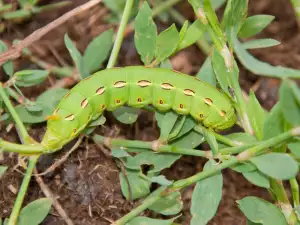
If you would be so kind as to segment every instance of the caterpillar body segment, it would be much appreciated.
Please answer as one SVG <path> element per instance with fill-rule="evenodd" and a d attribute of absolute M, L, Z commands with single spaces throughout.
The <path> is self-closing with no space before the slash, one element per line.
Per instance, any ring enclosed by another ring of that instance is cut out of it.
<path fill-rule="evenodd" d="M 227 95 L 220 92 L 216 88 L 193 77 L 167 69 L 157 68 L 148 68 L 140 66 L 131 66 L 131 67 L 108 69 L 98 72 L 77 84 L 61 101 L 56 109 L 50 117 L 48 121 L 46 133 L 41 143 L 44 147 L 46 152 L 52 152 L 61 148 L 68 142 L 73 139 L 96 117 L 101 115 L 104 110 L 112 111 L 125 104 L 132 107 L 140 108 L 150 104 L 160 111 L 174 110 L 178 114 L 185 115 L 189 114 L 197 121 L 207 127 L 217 130 L 224 130 L 234 125 L 237 118 L 231 101 Z"/>

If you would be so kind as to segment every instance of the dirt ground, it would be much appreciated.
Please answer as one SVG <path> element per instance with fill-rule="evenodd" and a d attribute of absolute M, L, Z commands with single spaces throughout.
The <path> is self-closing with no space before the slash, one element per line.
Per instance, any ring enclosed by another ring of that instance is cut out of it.
<path fill-rule="evenodd" d="M 114 160 L 91 142 L 83 142 L 62 166 L 42 177 L 45 183 L 52 191 L 75 224 L 82 225 L 109 224 L 131 210 L 138 202 L 130 203 L 125 201 L 121 193 L 118 174 L 119 170 Z M 300 69 L 299 45 L 300 35 L 298 25 L 292 8 L 288 0 L 251 0 L 249 4 L 249 15 L 264 14 L 274 15 L 277 19 L 257 37 L 263 38 L 270 37 L 282 42 L 280 46 L 264 49 L 251 51 L 257 58 L 275 65 L 280 65 Z M 72 62 L 64 46 L 63 37 L 64 33 L 68 32 L 69 36 L 75 41 L 78 48 L 83 51 L 91 39 L 105 30 L 110 26 L 102 19 L 109 11 L 102 6 L 98 6 L 78 15 L 45 36 L 31 47 L 34 55 L 54 65 L 61 65 L 66 61 L 70 66 Z M 242 176 L 226 169 L 223 173 L 224 181 L 223 198 L 217 214 L 208 225 L 241 225 L 246 224 L 246 220 L 238 208 L 235 201 L 250 195 L 268 199 L 269 197 L 266 191 L 252 185 Z M 105 127 L 97 129 L 98 133 L 111 136 L 118 135 L 128 139 L 153 140 L 159 136 L 158 129 L 151 113 L 143 113 L 135 125 L 123 125 L 117 122 L 108 114 L 108 122 Z M 12 170 L 18 161 L 14 154 L 5 154 L 0 163 L 8 165 L 9 169 L 0 180 L 0 217 L 9 217 L 16 195 L 8 189 L 10 185 L 16 188 L 20 187 L 23 175 L 19 170 Z M 279 81 L 274 79 L 259 77 L 246 70 L 240 66 L 240 81 L 243 88 L 247 93 L 251 87 L 255 90 L 258 97 L 265 108 L 270 109 L 277 100 Z M 1 35 L 1 39 L 9 43 L 15 38 L 22 39 L 35 30 L 47 24 L 78 5 L 83 4 L 87 0 L 73 0 L 73 5 L 62 10 L 57 10 L 34 17 L 25 24 L 10 26 L 8 31 Z M 195 74 L 199 69 L 205 58 L 204 54 L 195 46 L 191 46 L 171 59 L 175 69 L 190 74 Z M 194 157 L 183 157 L 163 173 L 170 179 L 180 179 L 194 174 L 202 169 L 205 161 Z M 117 66 L 134 65 L 141 64 L 134 47 L 133 36 L 129 35 L 124 41 Z M 65 147 L 63 151 L 42 157 L 37 167 L 39 172 L 45 171 L 52 164 L 66 153 L 74 143 L 74 141 Z M 190 203 L 193 187 L 189 187 L 181 193 L 184 204 L 182 224 L 189 224 L 190 215 L 189 213 Z M 25 202 L 27 203 L 44 196 L 35 180 L 33 178 Z M 27 88 L 23 90 L 26 96 L 33 99 L 49 87 L 50 80 L 34 88 Z M 42 225 L 60 225 L 65 224 L 55 210 L 52 210 Z M 46 127 L 42 124 L 33 126 L 30 132 L 35 139 L 40 140 Z M 186 2 L 176 6 L 187 18 L 192 19 L 192 10 Z M 20 69 L 36 67 L 26 59 L 17 59 L 14 67 Z M 7 134 L 2 126 L 1 134 L 5 139 L 16 142 L 18 141 L 16 131 L 13 129 Z M 156 21 L 160 29 L 169 26 L 172 21 L 168 24 Z M 1 70 L 0 80 L 5 82 L 6 78 Z M 55 2 L 49 0 L 42 3 Z M 155 217 L 155 214 L 147 214 Z"/>

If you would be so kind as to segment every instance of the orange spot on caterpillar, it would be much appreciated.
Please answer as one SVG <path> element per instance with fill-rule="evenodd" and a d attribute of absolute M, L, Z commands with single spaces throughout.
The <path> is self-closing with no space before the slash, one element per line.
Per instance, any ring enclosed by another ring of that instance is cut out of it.
<path fill-rule="evenodd" d="M 221 110 L 220 114 L 223 118 L 226 114 L 227 113 L 223 110 Z"/>
<path fill-rule="evenodd" d="M 127 85 L 127 82 L 123 81 L 117 81 L 116 83 L 115 81 L 114 87 L 119 88 L 121 88 Z"/>
<path fill-rule="evenodd" d="M 120 103 L 120 99 L 117 99 L 116 102 L 118 105 Z"/>
<path fill-rule="evenodd" d="M 212 99 L 208 98 L 205 98 L 204 100 L 205 104 L 210 105 L 213 103 Z"/>
<path fill-rule="evenodd" d="M 141 87 L 146 87 L 151 85 L 152 83 L 150 81 L 146 80 L 141 80 L 137 82 L 137 85 Z"/>
<path fill-rule="evenodd" d="M 69 92 L 62 98 L 64 99 L 68 97 L 71 93 Z"/>
<path fill-rule="evenodd" d="M 66 118 L 65 116 L 65 120 L 71 121 L 74 120 L 75 117 L 74 114 L 72 114 L 68 115 Z"/>
<path fill-rule="evenodd" d="M 142 102 L 142 99 L 141 98 L 137 98 L 138 103 L 139 102 Z"/>
<path fill-rule="evenodd" d="M 45 120 L 49 121 L 47 120 L 58 120 L 61 118 L 59 116 L 55 115 L 48 115 L 50 116 L 46 116 L 45 119 Z"/>
<path fill-rule="evenodd" d="M 71 136 L 74 136 L 76 134 L 77 130 L 76 128 L 74 129 L 73 130 Z"/>
<path fill-rule="evenodd" d="M 194 96 L 195 94 L 195 92 L 193 90 L 189 89 L 185 89 L 184 92 L 185 95 L 190 96 Z"/>
<path fill-rule="evenodd" d="M 101 87 L 97 89 L 96 92 L 97 95 L 101 95 L 105 92 L 105 88 L 103 87 Z"/>
<path fill-rule="evenodd" d="M 183 104 L 180 104 L 179 106 L 182 110 L 184 108 Z"/>
<path fill-rule="evenodd" d="M 164 103 L 163 100 L 159 100 L 159 104 L 163 104 Z"/>
<path fill-rule="evenodd" d="M 162 82 L 161 87 L 166 90 L 170 90 L 174 88 L 172 84 L 168 83 L 163 83 Z"/>
<path fill-rule="evenodd" d="M 82 108 L 85 108 L 88 104 L 88 100 L 85 98 L 86 99 L 82 100 L 81 105 Z"/>

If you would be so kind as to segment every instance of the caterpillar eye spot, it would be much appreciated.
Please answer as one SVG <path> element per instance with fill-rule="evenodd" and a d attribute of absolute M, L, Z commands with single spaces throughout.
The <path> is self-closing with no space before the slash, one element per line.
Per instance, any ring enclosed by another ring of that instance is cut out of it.
<path fill-rule="evenodd" d="M 106 107 L 105 103 L 104 105 L 103 103 L 101 106 L 101 109 L 105 109 Z"/>
<path fill-rule="evenodd" d="M 120 103 L 120 99 L 117 99 L 116 102 L 118 105 Z"/>
<path fill-rule="evenodd" d="M 57 109 L 54 109 L 56 110 L 52 113 L 55 115 L 58 113 L 59 109 L 58 107 Z"/>
<path fill-rule="evenodd" d="M 182 110 L 184 108 L 183 104 L 180 104 L 179 106 Z"/>
<path fill-rule="evenodd" d="M 164 103 L 163 100 L 159 100 L 159 104 L 163 104 Z"/>
<path fill-rule="evenodd" d="M 199 117 L 202 118 L 205 116 L 202 114 L 200 114 Z"/>
<path fill-rule="evenodd" d="M 150 81 L 146 80 L 141 80 L 137 82 L 137 85 L 141 87 L 146 87 L 151 85 L 152 83 Z"/>
<path fill-rule="evenodd" d="M 205 98 L 204 101 L 205 104 L 210 105 L 213 103 L 212 99 L 208 98 Z"/>
<path fill-rule="evenodd" d="M 137 99 L 138 102 L 142 102 L 142 99 L 140 98 Z"/>
<path fill-rule="evenodd" d="M 114 87 L 117 88 L 121 88 L 127 85 L 127 82 L 123 81 L 117 81 L 116 83 L 115 81 Z"/>
<path fill-rule="evenodd" d="M 190 96 L 194 96 L 195 94 L 195 92 L 190 89 L 185 89 L 184 92 L 185 95 Z"/>
<path fill-rule="evenodd" d="M 72 114 L 68 115 L 66 118 L 65 116 L 65 120 L 71 121 L 74 120 L 75 117 L 74 114 Z"/>
<path fill-rule="evenodd" d="M 174 86 L 172 84 L 168 83 L 163 83 L 162 82 L 161 87 L 166 90 L 170 90 L 174 88 Z"/>
<path fill-rule="evenodd" d="M 226 114 L 227 113 L 223 110 L 222 109 L 220 113 L 221 117 L 224 117 Z"/>
<path fill-rule="evenodd" d="M 88 105 L 88 101 L 89 100 L 86 99 L 82 100 L 81 105 L 82 108 L 84 108 Z"/>
<path fill-rule="evenodd" d="M 101 95 L 105 92 L 105 88 L 103 87 L 101 87 L 97 89 L 96 92 L 97 95 Z"/>

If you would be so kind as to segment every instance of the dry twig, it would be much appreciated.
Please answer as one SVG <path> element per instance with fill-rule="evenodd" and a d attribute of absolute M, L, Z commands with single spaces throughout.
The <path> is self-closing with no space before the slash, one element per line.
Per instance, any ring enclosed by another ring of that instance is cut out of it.
<path fill-rule="evenodd" d="M 71 220 L 63 208 L 55 197 L 51 191 L 38 174 L 38 173 L 37 169 L 34 169 L 34 172 L 35 178 L 41 189 L 46 197 L 51 199 L 53 203 L 53 205 L 56 210 L 62 218 L 66 223 L 68 225 L 74 225 L 73 221 Z"/>
<path fill-rule="evenodd" d="M 28 36 L 17 44 L 13 45 L 10 49 L 1 54 L 0 55 L 0 66 L 9 60 L 15 59 L 19 57 L 20 57 L 21 53 L 22 50 L 41 38 L 46 34 L 55 28 L 59 26 L 65 22 L 79 13 L 88 9 L 96 5 L 102 1 L 103 0 L 92 0 L 68 12 L 62 16 L 45 26 L 37 30 Z"/>

